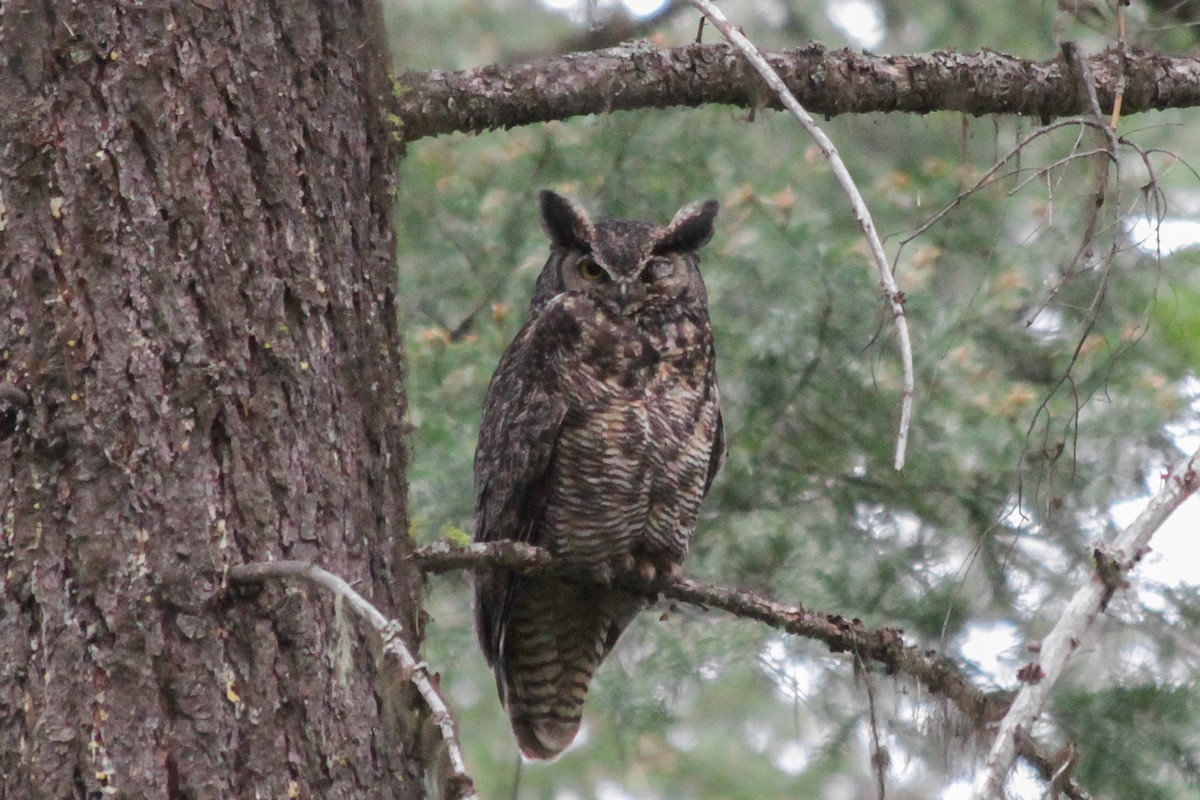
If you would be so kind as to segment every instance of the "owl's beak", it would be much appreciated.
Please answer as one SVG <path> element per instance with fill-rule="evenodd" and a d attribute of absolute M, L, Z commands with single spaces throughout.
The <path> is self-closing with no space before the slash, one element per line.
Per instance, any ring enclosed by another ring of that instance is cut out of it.
<path fill-rule="evenodd" d="M 619 311 L 622 316 L 630 316 L 639 310 L 645 298 L 645 292 L 639 281 L 638 282 L 620 283 L 617 287 L 617 303 Z"/>

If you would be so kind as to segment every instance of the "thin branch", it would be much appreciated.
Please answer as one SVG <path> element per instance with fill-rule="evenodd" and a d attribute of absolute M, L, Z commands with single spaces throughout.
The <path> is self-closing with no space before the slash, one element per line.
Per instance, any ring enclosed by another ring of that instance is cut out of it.
<path fill-rule="evenodd" d="M 899 246 L 901 250 L 912 241 L 923 234 L 981 189 L 1012 174 L 1018 174 L 1021 170 L 1019 164 L 1016 172 L 997 175 L 1000 169 L 1010 161 L 1019 157 L 1024 149 L 1035 140 L 1042 137 L 1059 128 L 1078 126 L 1084 127 L 1097 125 L 1094 120 L 1071 118 L 1061 120 L 1039 128 L 1025 136 L 979 178 L 975 185 L 959 194 L 949 203 L 940 210 L 932 215 L 899 242 Z M 1058 164 L 1083 155 L 1074 152 L 1062 160 L 1034 171 L 1034 178 L 1044 174 Z M 1008 192 L 1009 196 L 1021 188 L 1024 184 Z M 899 252 L 896 257 L 896 263 L 899 258 Z"/>
<path fill-rule="evenodd" d="M 450 800 L 479 800 L 472 781 L 468 775 L 450 711 L 433 682 L 424 663 L 417 660 L 404 641 L 402 625 L 396 620 L 390 620 L 342 579 L 323 569 L 307 562 L 282 560 L 232 566 L 229 571 L 229 579 L 236 582 L 260 582 L 274 578 L 301 578 L 328 590 L 349 603 L 352 609 L 381 636 L 383 655 L 398 662 L 403 674 L 412 682 L 429 708 L 432 719 L 439 728 L 448 754 L 450 773 L 446 781 L 445 796 Z"/>
<path fill-rule="evenodd" d="M 1003 694 L 986 694 L 973 686 L 950 660 L 905 642 L 901 630 L 894 628 L 868 629 L 859 619 L 848 620 L 840 615 L 808 610 L 800 605 L 786 605 L 748 591 L 710 585 L 689 577 L 667 576 L 652 580 L 635 575 L 618 576 L 611 584 L 706 608 L 722 610 L 735 616 L 756 621 L 783 632 L 822 642 L 831 653 L 851 653 L 862 665 L 873 664 L 889 675 L 903 674 L 911 677 L 927 690 L 950 701 L 977 731 L 1003 717 L 1009 698 Z M 459 547 L 444 542 L 421 548 L 408 557 L 419 570 L 434 574 L 463 570 L 478 571 L 503 567 L 522 574 L 579 582 L 596 582 L 595 575 L 571 568 L 544 549 L 510 540 Z M 1058 766 L 1051 755 L 1031 740 L 1021 742 L 1020 754 L 1049 782 Z M 1088 795 L 1069 779 L 1061 788 L 1072 800 L 1084 800 Z"/>
<path fill-rule="evenodd" d="M 864 674 L 863 684 L 868 701 L 870 741 L 870 762 L 876 783 L 878 800 L 886 800 L 886 780 L 890 757 L 889 750 L 880 742 L 880 735 L 878 713 L 876 705 L 874 683 L 873 678 L 868 674 L 865 666 L 855 653 L 856 661 L 855 668 L 856 674 L 861 670 Z"/>
<path fill-rule="evenodd" d="M 869 246 L 883 285 L 885 296 L 893 314 L 900 351 L 903 373 L 901 408 L 893 467 L 900 471 L 904 465 L 915 390 L 912 348 L 904 306 L 904 293 L 899 289 L 868 209 L 855 183 L 833 143 L 793 95 L 777 72 L 766 60 L 753 43 L 740 33 L 710 0 L 690 0 L 751 64 L 792 115 L 815 141 L 847 196 Z"/>
<path fill-rule="evenodd" d="M 1126 79 L 1123 70 L 1118 76 L 1114 90 L 1115 94 L 1113 102 L 1110 127 L 1115 132 L 1121 117 L 1121 112 Z M 1127 45 L 1125 12 L 1126 0 L 1118 0 L 1116 17 L 1117 35 L 1117 49 L 1123 51 Z"/>
<path fill-rule="evenodd" d="M 1078 423 L 1081 406 L 1073 371 L 1098 320 L 1101 306 L 1106 295 L 1113 266 L 1121 247 L 1121 238 L 1116 236 L 1098 265 L 1080 267 L 1082 261 L 1090 256 L 1100 225 L 1108 191 L 1110 168 L 1117 171 L 1115 195 L 1112 205 L 1117 206 L 1116 219 L 1120 220 L 1120 163 L 1118 155 L 1119 141 L 1100 108 L 1095 86 L 1095 76 L 1076 42 L 1062 42 L 1061 49 L 1072 73 L 1078 81 L 1080 94 L 1086 98 L 1093 118 L 1093 129 L 1102 135 L 1105 148 L 1097 158 L 1092 201 L 1087 205 L 1084 231 L 1074 257 L 1064 271 L 1061 280 L 1042 301 L 1029 319 L 1028 325 L 1049 305 L 1062 287 L 1083 269 L 1098 270 L 1100 277 L 1070 358 L 1058 379 L 1045 394 L 1032 415 L 1026 433 L 1027 440 L 1031 437 L 1040 418 L 1045 415 L 1046 423 L 1043 433 L 1043 445 L 1050 434 L 1050 403 L 1063 385 L 1070 386 L 1074 401 L 1074 410 L 1066 423 L 1072 433 L 1071 454 L 1077 453 Z M 1023 479 L 1017 494 L 1023 494 Z"/>
<path fill-rule="evenodd" d="M 1200 464 L 1200 448 L 1190 457 L 1167 473 L 1161 488 L 1138 517 L 1107 546 L 1095 548 L 1096 568 L 1087 581 L 1076 593 L 1055 627 L 1041 643 L 1038 661 L 1021 669 L 1026 679 L 1002 721 L 973 795 L 974 800 L 1002 799 L 1004 785 L 1019 745 L 1028 738 L 1032 727 L 1044 708 L 1052 689 L 1061 676 L 1068 660 L 1092 627 L 1097 616 L 1104 611 L 1115 591 L 1125 585 L 1125 576 L 1148 551 L 1149 540 L 1176 508 L 1200 486 L 1200 478 L 1196 471 Z"/>

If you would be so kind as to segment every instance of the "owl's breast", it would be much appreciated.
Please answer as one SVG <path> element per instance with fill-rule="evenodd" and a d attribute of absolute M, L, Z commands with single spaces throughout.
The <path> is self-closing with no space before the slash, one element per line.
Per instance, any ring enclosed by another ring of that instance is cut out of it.
<path fill-rule="evenodd" d="M 686 552 L 700 503 L 715 436 L 718 412 L 713 380 L 711 340 L 705 329 L 688 319 L 650 335 L 628 320 L 614 320 L 598 308 L 596 314 L 581 316 L 577 351 L 558 366 L 570 402 L 547 477 L 548 500 L 542 531 L 550 548 L 576 562 L 601 569 L 626 569 L 630 553 L 642 551 L 661 562 L 678 563 Z"/>

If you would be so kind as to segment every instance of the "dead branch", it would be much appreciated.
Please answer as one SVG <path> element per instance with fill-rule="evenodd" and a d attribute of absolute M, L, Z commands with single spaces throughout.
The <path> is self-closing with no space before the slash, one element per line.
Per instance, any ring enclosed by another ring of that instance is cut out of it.
<path fill-rule="evenodd" d="M 308 562 L 283 560 L 232 566 L 229 570 L 229 580 L 236 582 L 260 582 L 274 578 L 301 578 L 328 590 L 349 603 L 352 609 L 380 635 L 385 658 L 397 661 L 402 672 L 414 685 L 429 708 L 432 720 L 438 726 L 447 750 L 450 772 L 446 786 L 446 797 L 450 800 L 479 800 L 467 771 L 450 711 L 433 682 L 424 663 L 417 660 L 404 641 L 402 625 L 396 620 L 390 620 L 342 579 Z"/>
<path fill-rule="evenodd" d="M 849 200 L 852 209 L 866 239 L 880 278 L 895 323 L 903 373 L 903 387 L 901 395 L 901 411 L 896 440 L 894 468 L 900 471 L 904 465 L 909 430 L 912 416 L 915 387 L 912 349 L 904 306 L 904 294 L 899 288 L 877 233 L 869 210 L 834 144 L 790 91 L 780 76 L 766 60 L 756 46 L 737 30 L 716 6 L 708 0 L 689 0 L 751 64 L 785 107 L 815 141 Z"/>
<path fill-rule="evenodd" d="M 1162 486 L 1139 516 L 1109 544 L 1096 548 L 1097 567 L 1086 582 L 1076 593 L 1053 630 L 1041 643 L 1037 661 L 1023 670 L 1037 679 L 1024 681 L 998 728 L 991 751 L 976 783 L 974 800 L 1003 797 L 1003 788 L 1018 748 L 1026 741 L 1033 724 L 1042 711 L 1069 658 L 1080 645 L 1116 589 L 1123 586 L 1125 577 L 1147 552 L 1149 540 L 1176 508 L 1200 486 L 1200 476 L 1196 471 L 1200 464 L 1200 448 L 1165 475 Z"/>
<path fill-rule="evenodd" d="M 1084 231 L 1074 257 L 1063 272 L 1062 280 L 1042 301 L 1031 317 L 1030 321 L 1051 303 L 1061 287 L 1081 269 L 1081 265 L 1092 251 L 1098 233 L 1109 187 L 1110 171 L 1116 170 L 1114 198 L 1108 205 L 1116 208 L 1115 215 L 1120 216 L 1120 163 L 1118 155 L 1119 139 L 1101 110 L 1095 86 L 1095 76 L 1088 61 L 1076 43 L 1064 42 L 1061 48 L 1071 73 L 1079 83 L 1081 93 L 1087 100 L 1093 123 L 1091 127 L 1103 139 L 1103 148 L 1093 161 L 1096 165 L 1092 198 L 1086 209 Z M 1069 385 L 1075 397 L 1074 410 L 1068 422 L 1073 431 L 1072 454 L 1076 451 L 1077 421 L 1081 406 L 1077 394 L 1073 372 L 1087 341 L 1099 318 L 1099 312 L 1106 294 L 1113 266 L 1121 247 L 1120 238 L 1116 236 L 1098 264 L 1084 267 L 1097 270 L 1100 277 L 1070 358 L 1057 380 L 1044 395 L 1042 401 L 1032 414 L 1025 438 L 1030 438 L 1044 413 L 1049 421 L 1049 405 L 1062 386 Z M 1048 435 L 1049 425 L 1042 436 Z"/>

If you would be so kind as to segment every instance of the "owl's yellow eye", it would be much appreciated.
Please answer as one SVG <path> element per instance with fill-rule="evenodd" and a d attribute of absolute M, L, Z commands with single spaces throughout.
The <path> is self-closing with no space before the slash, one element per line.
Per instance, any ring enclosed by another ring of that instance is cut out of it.
<path fill-rule="evenodd" d="M 579 273 L 586 281 L 599 281 L 605 274 L 604 270 L 592 259 L 588 258 L 579 261 Z"/>

